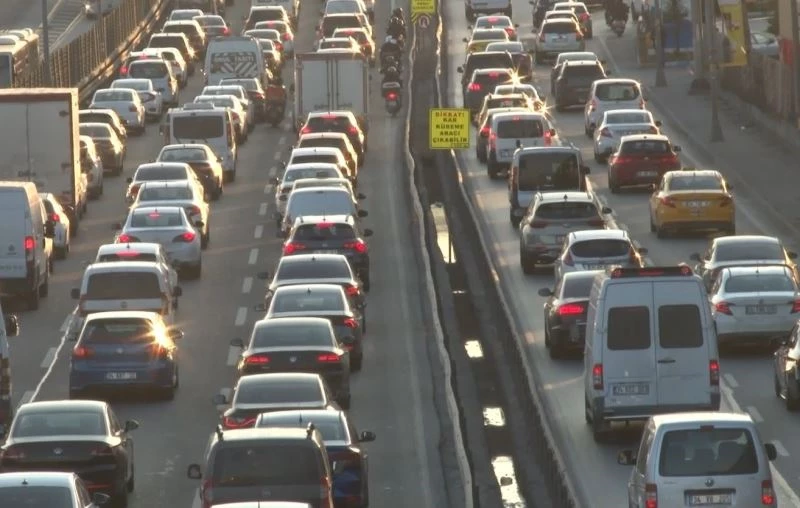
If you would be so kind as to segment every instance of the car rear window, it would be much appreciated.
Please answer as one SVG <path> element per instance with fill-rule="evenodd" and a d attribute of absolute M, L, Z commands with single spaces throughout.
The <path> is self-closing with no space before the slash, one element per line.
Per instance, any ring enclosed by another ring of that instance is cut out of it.
<path fill-rule="evenodd" d="M 292 168 L 287 170 L 284 176 L 283 181 L 287 184 L 299 179 L 316 178 L 333 178 L 340 177 L 340 173 L 332 168 L 317 167 L 315 168 Z"/>
<path fill-rule="evenodd" d="M 172 137 L 178 141 L 184 139 L 188 140 L 195 139 L 208 139 L 219 138 L 225 135 L 225 122 L 222 116 L 218 114 L 206 115 L 197 114 L 190 116 L 176 116 L 172 118 Z"/>
<path fill-rule="evenodd" d="M 186 171 L 182 168 L 165 168 L 146 168 L 138 170 L 135 175 L 135 181 L 141 181 L 168 180 L 184 180 L 188 177 Z"/>
<path fill-rule="evenodd" d="M 498 53 L 496 54 L 472 54 L 468 56 L 465 67 L 466 72 L 465 73 L 466 76 L 471 76 L 470 73 L 477 69 L 490 68 L 514 68 L 514 63 L 510 54 L 506 53 Z"/>
<path fill-rule="evenodd" d="M 78 436 L 101 435 L 106 433 L 106 427 L 103 414 L 99 411 L 83 410 L 73 408 L 69 410 L 31 411 L 18 414 L 14 421 L 11 435 L 15 438 L 34 437 L 67 435 Z"/>
<path fill-rule="evenodd" d="M 73 495 L 69 488 L 65 487 L 51 486 L 32 486 L 27 484 L 24 486 L 13 485 L 0 488 L 0 505 L 11 507 L 40 507 L 67 508 L 73 506 Z"/>
<path fill-rule="evenodd" d="M 571 22 L 559 22 L 555 23 L 545 23 L 541 31 L 544 34 L 576 34 L 578 30 L 577 26 Z"/>
<path fill-rule="evenodd" d="M 638 113 L 631 112 L 633 113 L 622 113 L 606 114 L 606 123 L 611 124 L 641 124 L 652 122 L 646 112 Z"/>
<path fill-rule="evenodd" d="M 107 124 L 99 125 L 88 125 L 84 124 L 79 126 L 79 131 L 80 135 L 84 135 L 89 136 L 93 138 L 110 138 L 112 134 L 110 128 Z"/>
<path fill-rule="evenodd" d="M 620 153 L 624 155 L 658 154 L 666 154 L 670 153 L 671 149 L 669 142 L 660 140 L 638 140 L 636 141 L 625 141 L 620 148 Z"/>
<path fill-rule="evenodd" d="M 337 312 L 345 310 L 344 301 L 340 294 L 328 291 L 317 291 L 307 293 L 295 292 L 282 294 L 278 292 L 273 298 L 271 310 L 278 313 L 291 312 Z"/>
<path fill-rule="evenodd" d="M 348 40 L 331 39 L 327 39 L 320 42 L 320 49 L 348 49 L 352 47 L 352 42 Z"/>
<path fill-rule="evenodd" d="M 339 160 L 337 156 L 332 154 L 310 154 L 308 155 L 296 155 L 291 158 L 290 164 L 320 163 L 338 164 Z"/>
<path fill-rule="evenodd" d="M 329 138 L 307 138 L 305 139 L 301 139 L 298 145 L 299 148 L 328 147 L 340 149 L 344 154 L 345 150 L 345 143 L 343 139 Z"/>
<path fill-rule="evenodd" d="M 726 293 L 768 292 L 791 292 L 796 291 L 796 286 L 792 279 L 788 276 L 784 274 L 766 274 L 762 275 L 756 274 L 751 275 L 739 275 L 731 277 L 726 281 L 725 288 Z"/>
<path fill-rule="evenodd" d="M 190 200 L 193 198 L 192 191 L 187 187 L 156 187 L 149 185 L 139 191 L 138 198 L 139 201 L 181 200 Z"/>
<path fill-rule="evenodd" d="M 256 327 L 252 341 L 252 347 L 256 348 L 273 347 L 282 347 L 331 346 L 333 342 L 330 329 L 316 324 L 310 325 L 292 323 L 291 325 L 270 324 L 269 326 Z"/>
<path fill-rule="evenodd" d="M 519 118 L 512 117 L 498 121 L 496 135 L 499 138 L 539 138 L 543 136 L 544 132 L 544 127 L 541 121 L 537 119 L 532 119 L 519 117 Z"/>
<path fill-rule="evenodd" d="M 742 428 L 720 428 L 709 425 L 693 429 L 669 431 L 664 434 L 659 461 L 659 475 L 666 477 L 681 477 L 694 476 L 711 477 L 720 475 L 752 475 L 758 473 L 759 467 L 753 436 L 750 430 Z"/>
<path fill-rule="evenodd" d="M 124 251 L 119 253 L 101 255 L 97 261 L 102 262 L 136 261 L 147 262 L 158 262 L 156 254 Z"/>
<path fill-rule="evenodd" d="M 309 118 L 306 125 L 314 131 L 322 131 L 345 132 L 350 127 L 351 123 L 350 119 L 345 116 L 329 115 L 324 116 L 314 116 Z"/>
<path fill-rule="evenodd" d="M 563 76 L 569 79 L 593 80 L 603 78 L 605 76 L 601 68 L 595 65 L 571 65 L 564 68 Z"/>
<path fill-rule="evenodd" d="M 325 37 L 330 37 L 337 28 L 357 28 L 362 26 L 359 20 L 356 16 L 338 16 L 334 17 L 324 16 L 322 23 L 322 31 Z"/>
<path fill-rule="evenodd" d="M 581 276 L 579 277 L 569 277 L 565 279 L 562 294 L 562 298 L 589 298 L 593 284 L 594 277 L 587 277 Z"/>
<path fill-rule="evenodd" d="M 605 83 L 597 85 L 595 93 L 596 97 L 602 101 L 623 101 L 636 100 L 640 95 L 639 88 L 636 84 L 614 83 Z"/>
<path fill-rule="evenodd" d="M 624 240 L 610 239 L 594 239 L 590 240 L 580 241 L 572 245 L 571 251 L 574 256 L 584 258 L 591 258 L 618 257 L 627 255 L 630 252 L 631 246 L 629 242 Z"/>
<path fill-rule="evenodd" d="M 666 349 L 675 348 L 697 348 L 703 346 L 703 328 L 699 308 L 693 304 L 682 304 L 680 305 L 663 305 L 658 308 L 658 317 L 659 343 L 661 347 Z"/>
<path fill-rule="evenodd" d="M 82 123 L 105 123 L 109 124 L 113 121 L 110 115 L 103 113 L 87 113 L 81 112 L 79 115 L 79 121 Z"/>
<path fill-rule="evenodd" d="M 493 87 L 488 86 L 511 81 L 512 77 L 511 73 L 507 71 L 496 71 L 494 72 L 486 72 L 476 73 L 473 77 L 473 82 L 483 85 L 486 85 L 490 91 Z"/>
<path fill-rule="evenodd" d="M 537 207 L 535 214 L 536 219 L 547 220 L 591 219 L 599 217 L 597 208 L 593 203 L 581 202 L 556 202 L 554 203 L 545 203 Z"/>
<path fill-rule="evenodd" d="M 96 344 L 127 344 L 148 343 L 153 341 L 152 329 L 150 323 L 144 320 L 138 319 L 105 319 L 93 321 L 87 324 L 81 335 L 81 341 Z"/>
<path fill-rule="evenodd" d="M 93 100 L 97 102 L 128 102 L 132 101 L 135 94 L 135 92 L 131 92 L 124 90 L 104 89 L 106 90 L 101 90 L 95 93 Z"/>
<path fill-rule="evenodd" d="M 179 227 L 184 224 L 180 213 L 172 211 L 155 211 L 146 213 L 134 213 L 131 218 L 130 223 L 130 227 L 135 228 L 152 228 L 175 227 Z"/>
<path fill-rule="evenodd" d="M 486 110 L 498 108 L 527 108 L 529 104 L 527 97 L 504 97 L 500 97 L 488 99 L 486 105 Z"/>
<path fill-rule="evenodd" d="M 138 78 L 149 79 L 165 77 L 168 73 L 168 69 L 166 64 L 162 62 L 148 61 L 150 62 L 137 62 L 130 65 L 128 75 L 132 78 Z"/>
<path fill-rule="evenodd" d="M 323 398 L 319 384 L 315 382 L 298 382 L 291 380 L 282 381 L 272 380 L 268 383 L 255 382 L 238 384 L 234 403 L 241 404 L 269 404 L 323 402 Z"/>
<path fill-rule="evenodd" d="M 612 351 L 625 350 L 636 350 L 647 349 L 651 346 L 649 308 L 645 306 L 633 306 L 629 307 L 614 307 L 608 310 L 607 337 L 607 348 Z"/>
<path fill-rule="evenodd" d="M 311 443 L 301 441 L 296 443 L 262 442 L 227 444 L 215 454 L 213 470 L 213 486 L 218 487 L 236 487 L 240 488 L 258 486 L 290 486 L 318 484 L 323 471 Z"/>
<path fill-rule="evenodd" d="M 320 191 L 312 190 L 299 194 L 300 191 L 291 193 L 287 209 L 288 216 L 295 217 L 313 215 L 349 215 L 355 213 L 355 207 L 350 193 L 346 190 L 328 188 Z"/>
<path fill-rule="evenodd" d="M 351 275 L 348 265 L 344 262 L 333 262 L 316 260 L 307 262 L 285 262 L 280 264 L 276 275 L 277 281 L 296 279 L 318 279 L 341 278 L 349 278 Z"/>
<path fill-rule="evenodd" d="M 669 190 L 712 190 L 716 191 L 724 189 L 723 187 L 721 179 L 715 176 L 698 176 L 676 177 L 673 176 L 669 182 Z"/>
<path fill-rule="evenodd" d="M 198 148 L 176 148 L 163 151 L 158 161 L 167 162 L 175 162 L 204 161 L 208 160 L 208 155 L 205 150 Z"/>
<path fill-rule="evenodd" d="M 315 224 L 303 224 L 298 226 L 292 236 L 294 240 L 321 241 L 332 240 L 330 241 L 341 240 L 350 240 L 356 237 L 355 233 L 351 225 L 347 224 L 323 223 Z"/>
<path fill-rule="evenodd" d="M 97 300 L 109 299 L 113 300 L 156 299 L 161 298 L 162 293 L 157 274 L 150 272 L 135 272 L 113 271 L 102 273 L 94 273 L 89 276 L 86 292 L 84 296 L 88 299 Z"/>
<path fill-rule="evenodd" d="M 723 262 L 729 261 L 752 260 L 779 260 L 783 261 L 785 256 L 780 245 L 772 242 L 737 242 L 718 246 L 715 255 L 716 261 Z"/>
<path fill-rule="evenodd" d="M 580 186 L 580 176 L 577 155 L 571 152 L 550 152 L 548 153 L 524 154 L 519 157 L 518 186 L 519 190 L 524 191 L 540 190 L 545 191 L 578 190 Z"/>
<path fill-rule="evenodd" d="M 348 436 L 345 427 L 338 418 L 334 419 L 330 418 L 320 418 L 316 417 L 312 417 L 314 425 L 320 432 L 324 441 L 343 441 L 348 440 Z M 307 428 L 308 422 L 293 416 L 289 417 L 272 413 L 268 413 L 261 416 L 258 427 L 274 427 Z"/>
<path fill-rule="evenodd" d="M 504 40 L 508 38 L 505 30 L 501 29 L 480 29 L 475 31 L 474 31 L 471 37 L 472 41 L 497 40 Z"/>

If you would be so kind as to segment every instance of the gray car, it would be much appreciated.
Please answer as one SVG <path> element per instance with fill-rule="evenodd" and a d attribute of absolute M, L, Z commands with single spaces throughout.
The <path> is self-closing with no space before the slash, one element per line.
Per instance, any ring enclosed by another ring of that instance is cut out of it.
<path fill-rule="evenodd" d="M 639 268 L 644 267 L 643 255 L 647 253 L 647 249 L 635 245 L 625 230 L 615 229 L 609 229 L 601 230 L 596 229 L 570 232 L 565 239 L 561 253 L 554 263 L 554 270 L 556 281 L 560 280 L 565 273 L 588 270 L 601 270 L 611 266 L 618 266 L 624 268 Z"/>

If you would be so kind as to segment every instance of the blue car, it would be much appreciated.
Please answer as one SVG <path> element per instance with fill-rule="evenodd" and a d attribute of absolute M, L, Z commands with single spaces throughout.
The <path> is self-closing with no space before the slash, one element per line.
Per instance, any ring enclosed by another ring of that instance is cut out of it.
<path fill-rule="evenodd" d="M 361 444 L 374 441 L 376 436 L 373 432 L 363 431 L 359 434 L 345 412 L 341 410 L 293 410 L 267 413 L 261 414 L 254 427 L 305 427 L 311 422 L 321 432 L 333 473 L 334 499 L 336 507 L 359 508 L 369 505 L 368 466 L 368 456 Z"/>
<path fill-rule="evenodd" d="M 167 399 L 172 399 L 179 384 L 176 341 L 184 336 L 182 331 L 168 328 L 159 313 L 140 311 L 114 311 L 93 313 L 87 316 L 72 352 L 69 373 L 69 391 L 71 399 L 81 398 L 82 394 L 91 389 L 118 389 L 143 388 L 155 391 Z"/>

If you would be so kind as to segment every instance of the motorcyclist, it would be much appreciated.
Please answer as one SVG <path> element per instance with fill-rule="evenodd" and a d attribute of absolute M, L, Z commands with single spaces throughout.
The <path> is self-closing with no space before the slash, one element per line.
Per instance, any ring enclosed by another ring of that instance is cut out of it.
<path fill-rule="evenodd" d="M 388 67 L 383 74 L 382 83 L 381 82 L 382 88 L 388 83 L 397 83 L 399 86 L 399 88 L 402 88 L 402 76 L 400 71 L 395 67 Z"/>
<path fill-rule="evenodd" d="M 607 25 L 611 26 L 614 21 L 619 20 L 627 22 L 629 10 L 628 5 L 622 0 L 610 0 L 607 4 L 605 14 Z"/>
<path fill-rule="evenodd" d="M 283 118 L 288 99 L 286 87 L 285 87 L 281 76 L 276 74 L 273 78 L 269 80 L 265 89 L 265 107 L 268 112 L 277 109 L 276 114 L 281 118 Z"/>
<path fill-rule="evenodd" d="M 381 62 L 383 62 L 385 57 L 391 55 L 395 57 L 398 61 L 400 60 L 401 50 L 398 43 L 396 39 L 389 34 L 380 48 Z"/>
<path fill-rule="evenodd" d="M 406 33 L 406 27 L 402 17 L 399 17 L 393 14 L 388 23 L 386 32 L 388 36 L 390 36 L 394 38 L 405 37 Z"/>

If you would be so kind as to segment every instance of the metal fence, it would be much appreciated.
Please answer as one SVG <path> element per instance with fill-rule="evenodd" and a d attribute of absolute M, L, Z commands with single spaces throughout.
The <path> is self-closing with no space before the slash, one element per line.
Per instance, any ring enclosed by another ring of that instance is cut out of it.
<path fill-rule="evenodd" d="M 792 110 L 798 110 L 792 107 L 792 71 L 790 66 L 774 58 L 750 52 L 748 65 L 738 68 L 727 68 L 721 75 L 721 83 L 724 88 L 733 92 L 744 101 L 754 105 L 766 113 L 784 120 L 789 120 Z"/>

